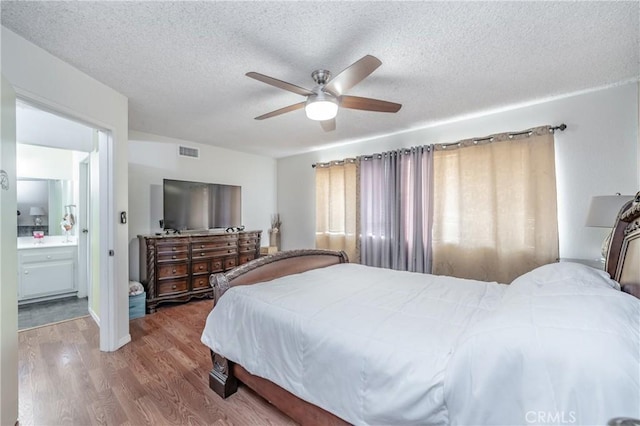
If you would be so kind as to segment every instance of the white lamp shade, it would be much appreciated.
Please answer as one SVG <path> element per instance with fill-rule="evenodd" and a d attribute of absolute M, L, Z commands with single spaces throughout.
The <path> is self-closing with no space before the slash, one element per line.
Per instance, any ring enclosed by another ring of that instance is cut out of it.
<path fill-rule="evenodd" d="M 324 121 L 332 119 L 336 117 L 338 109 L 338 101 L 335 96 L 327 92 L 319 91 L 319 92 L 308 97 L 305 106 L 305 111 L 308 118 L 312 120 L 320 121 Z"/>
<path fill-rule="evenodd" d="M 32 216 L 42 216 L 46 215 L 46 213 L 42 207 L 32 206 L 30 209 L 29 214 Z"/>
<path fill-rule="evenodd" d="M 337 114 L 338 106 L 335 102 L 328 100 L 322 100 L 308 103 L 305 107 L 305 111 L 308 118 L 312 120 L 321 121 L 329 120 L 334 118 Z"/>
<path fill-rule="evenodd" d="M 619 195 L 614 195 L 610 196 L 594 196 L 591 200 L 586 222 L 586 226 L 593 227 L 600 227 L 611 228 L 614 226 L 617 215 L 624 204 L 633 199 L 633 196 Z"/>

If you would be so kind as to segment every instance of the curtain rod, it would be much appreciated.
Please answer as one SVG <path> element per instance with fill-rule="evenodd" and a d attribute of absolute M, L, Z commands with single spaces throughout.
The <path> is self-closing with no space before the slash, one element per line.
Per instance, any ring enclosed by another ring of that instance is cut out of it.
<path fill-rule="evenodd" d="M 356 162 L 356 158 L 345 158 L 347 159 L 339 160 L 335 160 L 327 162 L 315 163 L 312 164 L 312 168 L 316 168 L 317 166 L 321 167 L 325 167 L 333 165 L 342 165 L 346 163 L 354 163 Z"/>
<path fill-rule="evenodd" d="M 343 164 L 346 162 L 353 162 L 356 160 L 350 157 L 350 159 L 340 160 L 323 163 L 313 163 L 311 168 L 316 168 L 316 166 L 328 166 L 333 164 L 338 165 Z M 518 136 L 520 135 L 531 134 L 535 128 L 530 129 L 519 132 L 511 132 L 505 133 L 510 137 Z M 567 126 L 564 122 L 556 126 L 549 126 L 549 131 L 553 133 L 558 130 L 563 131 L 567 129 Z M 488 136 L 481 138 L 473 138 L 474 143 L 484 141 L 488 141 L 492 140 L 495 136 Z M 442 147 L 453 146 L 460 145 L 460 142 L 452 142 L 454 143 L 434 144 Z M 412 148 L 400 148 L 405 150 L 409 150 Z M 361 157 L 374 157 L 371 155 L 366 156 Z"/>
<path fill-rule="evenodd" d="M 506 135 L 510 138 L 517 136 L 526 135 L 531 135 L 535 131 L 545 126 L 540 126 L 538 127 L 529 129 L 518 132 L 509 132 L 497 134 L 479 138 L 471 138 L 475 145 L 479 142 L 489 141 L 490 142 L 498 135 Z M 563 131 L 568 127 L 564 122 L 559 125 L 555 126 L 548 126 L 549 132 L 553 133 L 558 130 Z M 434 144 L 438 146 L 437 147 L 445 149 L 450 146 L 461 146 L 461 141 L 449 143 Z"/>

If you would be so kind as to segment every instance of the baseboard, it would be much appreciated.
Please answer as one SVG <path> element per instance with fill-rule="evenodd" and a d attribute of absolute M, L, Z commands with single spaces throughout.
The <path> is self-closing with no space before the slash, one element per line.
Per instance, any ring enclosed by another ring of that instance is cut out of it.
<path fill-rule="evenodd" d="M 131 336 L 128 332 L 126 335 L 121 338 L 118 342 L 118 348 L 120 348 L 130 342 L 131 342 Z"/>
<path fill-rule="evenodd" d="M 91 307 L 90 306 L 88 310 L 90 315 L 96 324 L 100 327 L 100 319 L 96 313 L 95 313 Z"/>

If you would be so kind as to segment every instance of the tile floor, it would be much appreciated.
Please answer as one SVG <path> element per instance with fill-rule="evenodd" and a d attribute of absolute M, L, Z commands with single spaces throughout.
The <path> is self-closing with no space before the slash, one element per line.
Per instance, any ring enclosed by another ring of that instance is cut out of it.
<path fill-rule="evenodd" d="M 70 319 L 89 315 L 88 308 L 88 298 L 69 297 L 69 298 L 60 299 L 18 306 L 18 329 L 21 330 Z"/>

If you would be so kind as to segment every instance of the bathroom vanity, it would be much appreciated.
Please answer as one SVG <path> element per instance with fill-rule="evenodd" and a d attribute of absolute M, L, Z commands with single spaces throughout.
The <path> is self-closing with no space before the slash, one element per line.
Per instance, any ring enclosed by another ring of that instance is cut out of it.
<path fill-rule="evenodd" d="M 18 237 L 18 304 L 23 304 L 77 295 L 78 289 L 76 276 L 77 266 L 77 241 L 73 239 L 67 243 L 65 236 L 46 236 L 41 243 L 35 243 L 32 237 Z"/>

